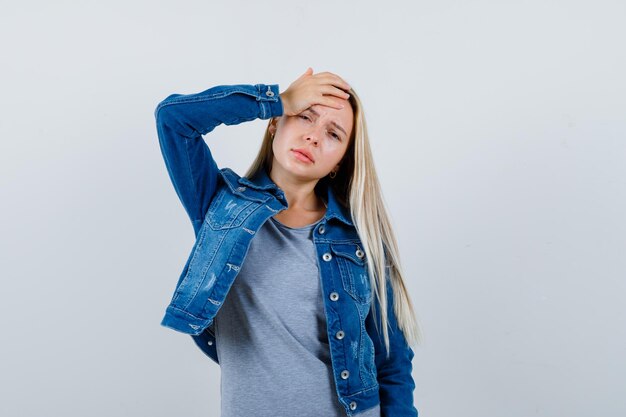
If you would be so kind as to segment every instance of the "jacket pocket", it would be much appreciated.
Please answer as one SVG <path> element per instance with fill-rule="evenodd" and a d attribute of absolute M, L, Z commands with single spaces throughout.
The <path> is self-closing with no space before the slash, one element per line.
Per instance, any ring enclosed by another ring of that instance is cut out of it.
<path fill-rule="evenodd" d="M 336 257 L 339 268 L 344 290 L 359 303 L 370 303 L 372 295 L 367 266 L 364 252 L 357 243 L 331 243 L 331 250 Z"/>

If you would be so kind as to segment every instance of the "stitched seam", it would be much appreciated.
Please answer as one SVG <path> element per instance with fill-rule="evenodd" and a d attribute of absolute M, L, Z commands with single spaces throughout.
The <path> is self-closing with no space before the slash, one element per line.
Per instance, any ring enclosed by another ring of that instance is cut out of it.
<path fill-rule="evenodd" d="M 157 114 L 160 109 L 172 104 L 191 103 L 202 101 L 208 101 L 216 99 L 223 98 L 236 93 L 242 93 L 254 97 L 258 97 L 257 95 L 251 92 L 246 89 L 240 88 L 232 88 L 225 91 L 221 91 L 196 97 L 179 97 L 170 99 L 169 101 L 160 103 L 157 107 Z"/>

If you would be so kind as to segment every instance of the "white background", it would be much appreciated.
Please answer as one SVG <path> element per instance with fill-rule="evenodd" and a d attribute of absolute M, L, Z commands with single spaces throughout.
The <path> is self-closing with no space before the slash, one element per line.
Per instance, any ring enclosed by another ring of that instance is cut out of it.
<path fill-rule="evenodd" d="M 158 145 L 153 110 L 169 93 L 196 93 L 218 84 L 278 83 L 282 91 L 310 65 L 315 72 L 332 71 L 347 79 L 363 100 L 378 170 L 398 238 L 410 289 L 425 337 L 414 358 L 415 402 L 421 417 L 626 416 L 626 257 L 626 56 L 626 7 L 622 1 L 337 1 L 153 1 L 61 1 L 3 2 L 0 18 L 0 260 L 1 295 L 0 312 L 0 415 L 5 416 L 219 416 L 219 367 L 205 356 L 189 337 L 159 325 L 194 240 L 193 229 L 169 179 Z M 228 166 L 243 174 L 257 152 L 266 121 L 259 120 L 214 130 L 206 138 L 220 167 Z"/>

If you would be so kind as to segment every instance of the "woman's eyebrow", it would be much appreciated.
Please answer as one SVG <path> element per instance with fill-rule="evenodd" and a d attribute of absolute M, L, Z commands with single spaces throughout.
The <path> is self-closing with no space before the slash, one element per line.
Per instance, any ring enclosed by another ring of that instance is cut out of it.
<path fill-rule="evenodd" d="M 334 121 L 331 121 L 330 124 L 331 124 L 337 128 L 339 130 L 343 132 L 346 137 L 347 135 L 347 134 L 345 130 L 338 124 Z M 319 113 L 318 113 L 310 107 L 305 110 L 306 111 L 308 111 L 312 113 L 317 117 L 319 117 Z"/>
<path fill-rule="evenodd" d="M 347 133 L 345 131 L 340 125 L 333 121 L 329 122 L 337 128 L 337 129 L 342 131 L 345 136 L 347 136 Z"/>

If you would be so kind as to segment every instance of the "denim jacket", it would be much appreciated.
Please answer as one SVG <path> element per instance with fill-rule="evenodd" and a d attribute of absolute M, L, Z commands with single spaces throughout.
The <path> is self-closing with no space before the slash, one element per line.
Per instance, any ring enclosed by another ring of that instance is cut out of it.
<path fill-rule="evenodd" d="M 159 103 L 154 112 L 160 146 L 171 181 L 193 225 L 196 239 L 162 320 L 162 325 L 190 335 L 201 350 L 219 365 L 213 328 L 213 321 L 245 259 L 250 242 L 265 221 L 288 207 L 284 193 L 263 170 L 254 178 L 241 177 L 229 168 L 219 169 L 203 136 L 221 124 L 232 125 L 247 121 L 281 116 L 283 112 L 278 85 L 245 85 L 216 86 L 196 94 L 172 94 Z M 336 199 L 330 187 L 326 187 L 327 214 L 313 229 L 313 238 L 317 251 L 333 374 L 338 398 L 349 417 L 380 403 L 382 415 L 388 417 L 418 416 L 413 401 L 414 382 L 411 374 L 413 353 L 397 324 L 393 309 L 393 294 L 388 284 L 390 355 L 387 359 L 384 343 L 374 324 L 377 319 L 378 329 L 382 329 L 379 316 L 374 317 L 370 309 L 374 297 L 369 282 L 365 254 L 348 209 Z"/>

